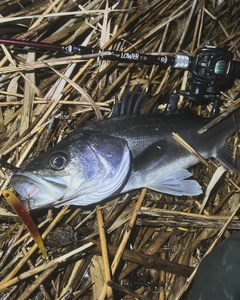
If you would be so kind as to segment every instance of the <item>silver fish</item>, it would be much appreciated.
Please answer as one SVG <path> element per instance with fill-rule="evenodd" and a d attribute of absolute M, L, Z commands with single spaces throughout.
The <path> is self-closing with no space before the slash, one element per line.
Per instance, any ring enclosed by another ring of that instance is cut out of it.
<path fill-rule="evenodd" d="M 205 158 L 214 157 L 229 169 L 237 171 L 239 167 L 234 163 L 226 140 L 240 127 L 240 108 L 235 113 L 229 116 L 200 136 L 197 131 L 208 123 L 209 119 L 190 114 L 179 114 L 154 116 L 126 115 L 114 117 L 90 123 L 73 131 L 54 147 L 44 154 L 30 162 L 23 170 L 19 171 L 12 176 L 11 183 L 14 188 L 21 196 L 26 209 L 34 209 L 52 206 L 56 207 L 68 204 L 83 206 L 89 205 L 110 197 L 129 191 L 145 187 L 163 193 L 181 196 L 192 196 L 202 194 L 201 186 L 194 180 L 185 180 L 192 175 L 187 169 L 200 161 L 172 139 L 172 132 L 178 133 L 182 138 Z"/>

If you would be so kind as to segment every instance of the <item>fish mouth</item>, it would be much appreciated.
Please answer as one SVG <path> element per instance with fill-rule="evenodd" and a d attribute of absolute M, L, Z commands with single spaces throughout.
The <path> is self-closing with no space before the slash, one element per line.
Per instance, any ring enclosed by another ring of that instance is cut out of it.
<path fill-rule="evenodd" d="M 63 198 L 68 187 L 67 181 L 62 177 L 46 177 L 42 176 L 40 177 L 33 174 L 29 172 L 18 172 L 12 176 L 11 180 L 11 184 L 15 190 L 22 198 L 21 200 L 26 209 L 32 209 L 41 208 L 45 206 L 51 206 L 57 201 Z"/>

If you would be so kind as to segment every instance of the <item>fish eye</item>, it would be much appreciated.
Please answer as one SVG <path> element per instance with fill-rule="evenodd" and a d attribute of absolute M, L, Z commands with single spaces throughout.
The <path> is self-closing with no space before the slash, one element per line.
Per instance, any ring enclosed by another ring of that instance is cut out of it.
<path fill-rule="evenodd" d="M 65 168 L 68 162 L 66 157 L 65 156 L 61 154 L 57 154 L 57 155 L 52 156 L 49 161 L 49 163 L 52 169 L 57 170 L 61 170 Z"/>

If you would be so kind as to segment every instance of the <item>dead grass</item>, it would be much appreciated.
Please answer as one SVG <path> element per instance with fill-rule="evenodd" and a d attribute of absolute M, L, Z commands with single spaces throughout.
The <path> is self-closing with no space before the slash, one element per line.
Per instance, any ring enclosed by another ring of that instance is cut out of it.
<path fill-rule="evenodd" d="M 33 217 L 40 227 L 49 255 L 49 261 L 44 260 L 23 226 L 15 221 L 17 217 L 1 209 L 0 299 L 106 299 L 140 299 L 167 300 L 186 299 L 191 287 L 191 281 L 194 276 L 194 269 L 207 251 L 220 239 L 225 238 L 240 225 L 238 215 L 239 201 L 238 192 L 239 178 L 231 173 L 223 181 L 208 163 L 194 167 L 194 175 L 206 191 L 212 176 L 220 183 L 205 200 L 206 204 L 201 210 L 202 197 L 182 198 L 164 195 L 143 189 L 138 193 L 131 193 L 108 203 L 104 206 L 85 210 L 80 208 L 68 207 L 35 213 Z M 176 70 L 163 70 L 159 66 L 100 60 L 90 56 L 86 59 L 79 55 L 69 55 L 61 53 L 22 50 L 1 45 L 0 59 L 0 152 L 3 158 L 19 167 L 31 157 L 53 146 L 68 130 L 82 125 L 85 121 L 105 117 L 110 114 L 115 93 L 120 95 L 127 83 L 132 87 L 138 84 L 152 95 L 153 103 L 159 99 L 163 106 L 166 102 L 168 93 L 186 88 L 187 72 Z M 143 53 L 182 53 L 194 55 L 195 51 L 207 43 L 221 47 L 226 47 L 234 53 L 235 59 L 239 59 L 239 23 L 240 3 L 234 0 L 223 1 L 171 0 L 108 1 L 56 0 L 28 1 L 3 0 L 0 5 L 0 36 L 49 43 L 82 45 L 86 46 Z M 230 107 L 239 94 L 238 78 L 222 95 L 222 110 Z M 3 167 L 0 171 L 1 191 L 9 187 L 9 172 Z M 199 114 L 207 116 L 212 108 L 208 106 L 195 108 Z M 236 134 L 234 144 L 237 152 L 238 138 Z M 7 207 L 3 198 L 1 207 Z M 185 100 L 184 105 L 191 105 Z"/>

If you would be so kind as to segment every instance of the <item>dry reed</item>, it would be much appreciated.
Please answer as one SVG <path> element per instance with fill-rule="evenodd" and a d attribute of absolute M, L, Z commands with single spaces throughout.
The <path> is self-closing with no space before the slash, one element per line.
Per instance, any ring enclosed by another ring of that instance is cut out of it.
<path fill-rule="evenodd" d="M 17 221 L 16 216 L 6 211 L 8 207 L 2 198 L 0 237 L 1 244 L 0 261 L 0 299 L 106 299 L 141 299 L 166 300 L 187 299 L 194 268 L 199 262 L 198 252 L 201 258 L 220 238 L 225 239 L 233 229 L 239 229 L 238 202 L 239 178 L 230 172 L 227 177 L 211 192 L 203 211 L 200 216 L 202 196 L 198 198 L 188 197 L 180 198 L 144 190 L 124 195 L 95 210 L 67 207 L 60 210 L 38 211 L 33 216 L 41 231 L 49 254 L 49 261 L 44 260 L 26 231 Z M 5 160 L 18 166 L 55 144 L 68 131 L 89 121 L 106 117 L 110 114 L 115 94 L 120 95 L 127 84 L 132 88 L 138 84 L 152 95 L 152 105 L 158 101 L 164 106 L 170 93 L 185 88 L 187 83 L 187 72 L 170 69 L 162 69 L 158 66 L 102 60 L 92 55 L 70 55 L 48 51 L 43 52 L 0 45 L 0 153 Z M 101 48 L 107 51 L 111 49 L 144 53 L 185 53 L 193 56 L 197 49 L 207 44 L 226 47 L 234 53 L 235 59 L 239 59 L 239 1 L 153 0 L 122 1 L 48 0 L 5 0 L 0 2 L 0 35 L 4 37 L 48 43 L 73 44 Z M 191 169 L 205 191 L 214 171 L 210 160 Z M 239 94 L 239 81 L 238 78 L 222 95 L 222 111 L 234 105 L 233 101 Z M 196 107 L 181 98 L 181 105 L 190 106 L 203 116 L 208 116 L 212 105 Z M 9 171 L 2 167 L 0 175 L 1 191 L 9 186 Z M 238 152 L 238 135 L 233 138 L 237 156 Z"/>

